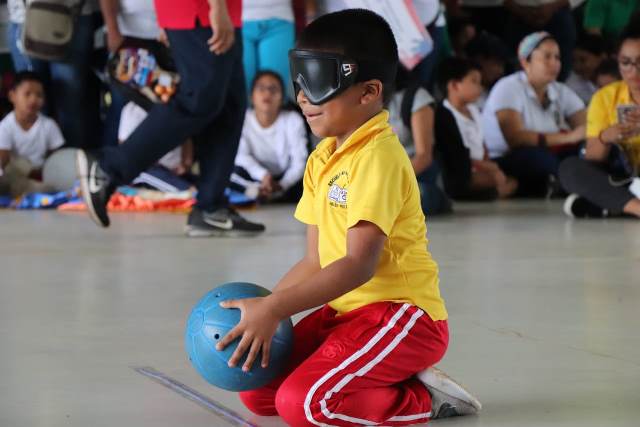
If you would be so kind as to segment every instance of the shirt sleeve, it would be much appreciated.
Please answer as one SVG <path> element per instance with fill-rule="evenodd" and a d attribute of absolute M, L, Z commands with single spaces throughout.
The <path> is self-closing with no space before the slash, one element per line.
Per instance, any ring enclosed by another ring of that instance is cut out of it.
<path fill-rule="evenodd" d="M 585 28 L 602 28 L 604 25 L 604 21 L 607 14 L 606 7 L 606 2 L 612 0 L 588 0 L 585 10 L 583 26 Z"/>
<path fill-rule="evenodd" d="M 360 221 L 366 221 L 376 224 L 388 237 L 404 204 L 407 187 L 407 179 L 404 175 L 400 158 L 389 154 L 384 150 L 368 149 L 355 159 L 350 170 L 349 182 L 347 194 L 347 228 L 354 226 Z M 415 181 L 415 174 L 411 176 Z"/>
<path fill-rule="evenodd" d="M 424 107 L 434 103 L 435 101 L 431 94 L 426 90 L 420 87 L 416 92 L 414 98 L 412 106 L 411 112 L 414 113 Z"/>
<path fill-rule="evenodd" d="M 595 138 L 599 137 L 600 133 L 611 125 L 608 118 L 608 108 L 613 108 L 613 106 L 609 106 L 607 105 L 603 91 L 599 91 L 593 96 L 588 108 L 587 115 L 586 138 Z"/>
<path fill-rule="evenodd" d="M 491 110 L 495 113 L 502 110 L 513 110 L 523 114 L 522 96 L 526 96 L 521 87 L 514 87 L 515 80 L 511 79 L 507 80 L 499 81 L 493 88 L 490 94 L 490 98 Z"/>
<path fill-rule="evenodd" d="M 54 120 L 49 118 L 47 121 L 48 122 L 47 143 L 47 151 L 52 151 L 64 146 L 65 140 L 60 129 L 58 125 Z"/>
<path fill-rule="evenodd" d="M 306 131 L 303 120 L 297 113 L 292 112 L 287 127 L 287 137 L 288 153 L 290 157 L 290 164 L 280 181 L 280 185 L 286 190 L 290 188 L 300 180 L 303 176 L 306 162 L 308 154 L 307 149 L 307 140 Z"/>
<path fill-rule="evenodd" d="M 4 150 L 11 151 L 13 148 L 13 140 L 7 121 L 3 120 L 0 124 L 0 150 Z"/>
<path fill-rule="evenodd" d="M 268 172 L 255 158 L 252 152 L 249 141 L 244 133 L 243 134 L 240 139 L 238 150 L 235 161 L 235 165 L 244 168 L 254 180 L 261 181 Z"/>
<path fill-rule="evenodd" d="M 566 117 L 569 117 L 578 112 L 585 109 L 585 105 L 581 98 L 576 94 L 576 92 L 564 84 L 560 83 L 560 90 L 562 94 L 562 105 L 561 105 L 563 112 Z"/>
<path fill-rule="evenodd" d="M 301 198 L 297 205 L 294 217 L 301 222 L 310 225 L 317 225 L 317 221 L 315 217 L 314 208 L 314 202 L 316 191 L 316 185 L 313 173 L 313 158 L 309 156 L 304 173 L 303 182 L 303 193 Z"/>

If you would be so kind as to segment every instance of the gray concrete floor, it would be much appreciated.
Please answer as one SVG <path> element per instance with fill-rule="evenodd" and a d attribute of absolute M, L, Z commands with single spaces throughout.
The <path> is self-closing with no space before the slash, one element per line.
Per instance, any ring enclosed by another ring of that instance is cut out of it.
<path fill-rule="evenodd" d="M 204 382 L 190 366 L 182 346 L 186 316 L 197 299 L 215 285 L 234 280 L 253 281 L 269 288 L 302 253 L 304 227 L 294 221 L 291 207 L 273 207 L 247 214 L 268 224 L 268 233 L 252 240 L 220 239 L 189 240 L 180 235 L 185 217 L 171 214 L 114 214 L 112 229 L 98 230 L 84 214 L 0 211 L 0 427 L 64 426 L 224 426 L 230 424 L 131 370 L 129 366 L 152 366 L 239 412 L 260 426 L 281 426 L 279 419 L 251 417 L 234 394 L 215 389 Z M 469 387 L 485 405 L 480 416 L 437 421 L 442 426 L 640 426 L 640 220 L 570 221 L 563 216 L 559 202 L 525 201 L 457 206 L 457 215 L 428 221 L 432 253 L 441 266 L 441 288 L 450 313 L 451 346 L 440 366 Z"/>

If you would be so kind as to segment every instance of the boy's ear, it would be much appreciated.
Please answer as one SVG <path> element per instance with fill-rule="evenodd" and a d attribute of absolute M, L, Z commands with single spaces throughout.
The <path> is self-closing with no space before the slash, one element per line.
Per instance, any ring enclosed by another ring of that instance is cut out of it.
<path fill-rule="evenodd" d="M 374 102 L 378 100 L 382 101 L 383 97 L 383 84 L 379 79 L 374 79 L 363 82 L 363 87 L 364 91 L 361 97 L 361 103 L 366 104 Z"/>
<path fill-rule="evenodd" d="M 9 100 L 12 104 L 14 103 L 15 95 L 15 88 L 9 90 L 8 95 Z"/>

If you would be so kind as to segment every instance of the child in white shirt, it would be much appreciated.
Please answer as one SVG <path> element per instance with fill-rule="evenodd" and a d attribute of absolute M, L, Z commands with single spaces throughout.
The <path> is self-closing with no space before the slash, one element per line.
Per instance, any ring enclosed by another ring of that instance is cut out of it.
<path fill-rule="evenodd" d="M 503 198 L 513 195 L 517 188 L 517 181 L 513 178 L 505 175 L 496 162 L 489 160 L 481 124 L 481 115 L 475 103 L 482 92 L 480 66 L 470 60 L 459 58 L 448 58 L 441 66 L 439 74 L 440 83 L 447 97 L 436 110 L 435 129 L 438 150 L 441 154 L 444 166 L 443 179 L 446 191 L 451 197 L 461 200 L 484 200 L 499 197 Z"/>
<path fill-rule="evenodd" d="M 298 201 L 302 191 L 302 179 L 308 155 L 306 129 L 302 118 L 296 111 L 282 111 L 283 84 L 278 74 L 271 71 L 262 71 L 257 74 L 252 86 L 251 97 L 253 108 L 247 111 L 237 155 L 235 161 L 236 166 L 231 178 L 230 189 L 243 193 L 250 199 L 258 198 L 263 201 Z"/>
<path fill-rule="evenodd" d="M 41 80 L 36 73 L 25 71 L 17 74 L 9 94 L 9 98 L 15 109 L 0 122 L 0 194 L 7 194 L 16 197 L 28 192 L 62 191 L 67 189 L 58 189 L 42 181 L 42 169 L 48 156 L 55 150 L 62 146 L 65 142 L 61 132 L 56 122 L 40 113 L 44 104 L 44 88 Z"/>

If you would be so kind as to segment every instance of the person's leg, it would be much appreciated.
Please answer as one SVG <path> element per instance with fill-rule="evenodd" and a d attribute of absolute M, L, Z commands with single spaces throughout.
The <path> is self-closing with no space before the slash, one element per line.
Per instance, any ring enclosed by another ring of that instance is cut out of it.
<path fill-rule="evenodd" d="M 313 425 L 334 425 L 343 426 L 366 425 L 405 425 L 428 421 L 432 417 L 430 393 L 424 384 L 415 377 L 416 373 L 437 363 L 443 356 L 448 344 L 448 330 L 446 321 L 433 322 L 426 313 L 413 305 L 382 302 L 369 305 L 336 317 L 333 321 L 337 323 L 332 332 L 317 350 L 286 378 L 276 393 L 276 410 L 288 425 L 300 426 Z"/>
<path fill-rule="evenodd" d="M 570 6 L 564 7 L 555 14 L 549 23 L 545 26 L 545 30 L 554 36 L 560 47 L 562 68 L 558 80 L 563 81 L 567 78 L 572 67 L 573 57 L 573 51 L 576 41 L 576 27 Z"/>
<path fill-rule="evenodd" d="M 547 193 L 550 176 L 557 176 L 558 170 L 558 158 L 547 149 L 538 147 L 521 147 L 513 149 L 503 157 L 495 159 L 502 171 L 508 176 L 514 177 L 519 183 L 518 195 L 525 196 L 543 196 Z"/>
<path fill-rule="evenodd" d="M 295 27 L 293 22 L 277 19 L 271 19 L 264 22 L 266 30 L 258 45 L 258 58 L 259 70 L 272 70 L 279 74 L 284 84 L 285 96 L 290 99 L 293 99 L 292 88 L 290 81 L 290 76 L 288 56 L 288 51 L 294 46 L 295 38 Z"/>
<path fill-rule="evenodd" d="M 258 71 L 258 44 L 260 40 L 260 23 L 263 21 L 244 21 L 242 28 L 243 58 L 243 63 L 245 78 L 245 84 L 247 89 L 251 87 L 257 71 Z"/>
<path fill-rule="evenodd" d="M 440 169 L 438 162 L 434 160 L 431 166 L 421 174 L 417 176 L 420 191 L 423 213 L 427 216 L 448 213 L 452 212 L 451 202 L 439 185 Z"/>
<path fill-rule="evenodd" d="M 12 22 L 10 22 L 7 28 L 7 40 L 13 65 L 16 72 L 24 71 L 30 69 L 30 62 L 28 57 L 24 53 L 21 48 L 21 41 L 22 25 Z"/>
<path fill-rule="evenodd" d="M 124 95 L 113 85 L 109 85 L 109 89 L 111 101 L 106 114 L 103 134 L 101 146 L 103 147 L 108 146 L 118 146 L 118 131 L 120 120 L 122 110 L 128 101 Z"/>
<path fill-rule="evenodd" d="M 89 114 L 96 112 L 99 101 L 98 96 L 87 97 L 90 68 L 89 66 L 94 42 L 94 33 L 96 26 L 96 18 L 91 15 L 83 15 L 78 18 L 69 52 L 68 59 L 64 61 L 50 63 L 50 67 L 54 116 L 60 127 L 68 146 L 77 147 L 96 146 L 95 142 L 88 140 L 90 124 L 98 122 Z"/>
<path fill-rule="evenodd" d="M 248 188 L 255 186 L 259 186 L 259 182 L 253 179 L 248 172 L 243 168 L 239 166 L 234 166 L 234 168 L 230 178 L 229 188 L 234 191 L 241 193 L 246 194 Z"/>
<path fill-rule="evenodd" d="M 243 76 L 241 49 L 240 49 L 232 66 L 227 84 L 227 89 L 223 109 L 204 131 L 194 136 L 194 142 L 195 156 L 200 165 L 200 174 L 198 185 L 197 208 L 207 212 L 213 212 L 228 205 L 224 192 L 228 186 L 233 169 L 243 125 L 247 104 L 244 75 Z M 240 42 L 235 47 L 241 47 Z"/>
<path fill-rule="evenodd" d="M 174 61 L 181 79 L 181 84 L 174 98 L 167 104 L 157 104 L 149 111 L 149 115 L 136 129 L 123 144 L 113 147 L 105 147 L 100 157 L 100 166 L 116 184 L 127 184 L 141 172 L 153 165 L 165 154 L 183 143 L 188 138 L 200 132 L 217 116 L 224 110 L 231 75 L 241 52 L 237 42 L 232 49 L 223 55 L 215 55 L 209 52 L 206 42 L 211 35 L 211 29 L 197 28 L 192 30 L 167 30 Z"/>
<path fill-rule="evenodd" d="M 629 191 L 627 186 L 614 186 L 610 184 L 609 176 L 605 166 L 576 157 L 565 159 L 561 164 L 559 172 L 560 182 L 568 193 L 574 193 L 584 198 L 603 209 L 608 210 L 610 214 L 615 215 L 621 214 L 628 203 L 636 197 Z"/>

